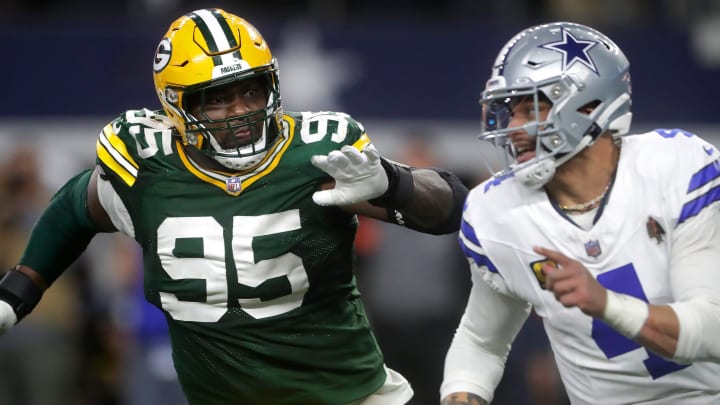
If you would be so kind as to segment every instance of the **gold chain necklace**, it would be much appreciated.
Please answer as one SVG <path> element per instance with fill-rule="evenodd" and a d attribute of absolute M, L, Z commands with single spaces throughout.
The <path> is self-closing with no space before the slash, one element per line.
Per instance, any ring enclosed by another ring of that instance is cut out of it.
<path fill-rule="evenodd" d="M 606 195 L 609 189 L 611 183 L 608 184 L 600 195 L 593 199 L 587 202 L 571 205 L 558 205 L 560 209 L 566 212 L 571 213 L 583 213 L 591 210 L 597 207 Z"/>

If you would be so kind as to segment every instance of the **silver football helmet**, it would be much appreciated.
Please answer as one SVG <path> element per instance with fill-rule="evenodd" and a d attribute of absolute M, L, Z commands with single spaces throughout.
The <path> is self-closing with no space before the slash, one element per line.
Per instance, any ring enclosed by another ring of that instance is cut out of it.
<path fill-rule="evenodd" d="M 616 44 L 605 35 L 590 27 L 568 22 L 557 22 L 532 27 L 520 32 L 505 45 L 497 57 L 480 102 L 483 114 L 481 139 L 490 141 L 505 150 L 505 170 L 498 175 L 514 175 L 530 187 L 540 188 L 553 177 L 556 168 L 593 143 L 603 133 L 610 130 L 616 136 L 627 134 L 631 121 L 631 90 L 628 60 Z M 535 137 L 535 156 L 520 163 L 509 135 L 522 130 Z M 533 102 L 535 112 L 528 115 L 535 118 L 517 127 L 509 127 L 512 116 L 512 106 L 521 100 Z M 540 121 L 539 101 L 549 102 L 551 106 L 546 119 Z"/>

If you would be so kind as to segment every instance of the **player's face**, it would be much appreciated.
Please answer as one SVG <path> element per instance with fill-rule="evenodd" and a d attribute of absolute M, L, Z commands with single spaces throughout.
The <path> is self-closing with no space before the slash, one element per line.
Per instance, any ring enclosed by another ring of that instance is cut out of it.
<path fill-rule="evenodd" d="M 551 108 L 551 103 L 544 101 L 539 101 L 536 109 L 532 97 L 523 97 L 510 102 L 510 120 L 508 124 L 508 128 L 518 128 L 509 134 L 510 138 L 515 150 L 517 163 L 523 163 L 535 157 L 535 151 L 537 144 L 536 137 L 528 134 L 522 127 L 525 123 L 536 121 L 540 122 L 545 121 Z"/>
<path fill-rule="evenodd" d="M 261 137 L 265 119 L 264 108 L 266 104 L 268 95 L 262 78 L 253 78 L 215 88 L 207 89 L 197 102 L 191 103 L 190 110 L 193 115 L 200 119 L 207 119 L 220 122 L 203 124 L 210 129 L 217 129 L 212 132 L 215 139 L 223 149 L 230 149 L 244 146 L 254 142 Z"/>

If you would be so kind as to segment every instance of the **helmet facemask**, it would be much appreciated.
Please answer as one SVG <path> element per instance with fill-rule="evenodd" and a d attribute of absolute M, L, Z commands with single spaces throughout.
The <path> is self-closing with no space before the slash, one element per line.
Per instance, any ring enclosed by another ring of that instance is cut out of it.
<path fill-rule="evenodd" d="M 187 89 L 182 110 L 185 120 L 185 136 L 188 142 L 225 167 L 234 170 L 245 170 L 250 169 L 262 161 L 266 154 L 272 147 L 279 133 L 282 111 L 276 76 L 273 70 L 264 69 L 258 72 L 253 72 L 227 77 Z M 212 111 L 212 105 L 217 97 L 224 97 L 224 91 L 230 87 L 235 92 L 245 92 L 245 86 L 250 86 L 254 82 L 259 84 L 264 95 L 264 106 L 257 110 L 231 116 L 218 116 L 217 112 Z"/>
<path fill-rule="evenodd" d="M 482 118 L 480 139 L 490 141 L 497 148 L 503 151 L 504 170 L 498 175 L 502 176 L 512 173 L 527 185 L 534 188 L 544 185 L 553 175 L 556 168 L 587 145 L 582 142 L 573 142 L 568 140 L 566 135 L 553 119 L 564 103 L 562 98 L 558 98 L 554 104 L 541 89 L 550 87 L 559 88 L 557 83 L 552 86 L 547 84 L 509 87 L 484 92 L 480 102 L 482 109 Z M 534 139 L 534 145 L 525 144 L 519 147 L 512 141 L 512 134 L 523 132 Z M 526 118 L 521 125 L 510 126 L 512 117 L 518 113 Z M 530 153 L 535 154 L 530 159 L 526 156 Z"/>
<path fill-rule="evenodd" d="M 518 149 L 511 139 L 511 134 L 520 131 L 526 132 L 530 136 L 535 137 L 537 145 L 533 148 L 536 152 L 536 158 L 541 159 L 551 156 L 544 154 L 540 137 L 553 132 L 552 122 L 547 120 L 539 121 L 540 113 L 540 96 L 534 88 L 516 89 L 491 94 L 486 92 L 480 102 L 482 108 L 481 139 L 491 142 L 494 146 L 503 151 L 503 160 L 506 168 L 517 167 L 523 164 L 519 159 L 519 153 L 525 151 Z M 520 126 L 509 126 L 518 106 L 526 102 L 530 103 L 530 109 L 525 113 L 531 118 Z"/>

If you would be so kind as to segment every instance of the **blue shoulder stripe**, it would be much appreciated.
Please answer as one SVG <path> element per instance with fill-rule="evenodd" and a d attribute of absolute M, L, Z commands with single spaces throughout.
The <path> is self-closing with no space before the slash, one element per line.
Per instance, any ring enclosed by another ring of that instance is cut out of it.
<path fill-rule="evenodd" d="M 494 273 L 498 273 L 498 269 L 490 259 L 485 255 L 480 254 L 467 247 L 460 238 L 460 242 L 461 250 L 464 252 L 465 256 L 473 260 L 479 266 L 486 266 L 490 271 Z"/>
<path fill-rule="evenodd" d="M 693 175 L 690 181 L 688 189 L 688 193 L 701 187 L 708 183 L 714 179 L 720 176 L 720 159 L 719 159 L 712 162 L 706 166 Z"/>
<path fill-rule="evenodd" d="M 477 237 L 474 230 L 470 224 L 463 218 L 460 231 L 465 237 L 473 243 L 479 246 L 481 246 Z"/>
<path fill-rule="evenodd" d="M 464 219 L 461 225 L 460 235 L 458 239 L 461 248 L 465 256 L 473 260 L 479 266 L 486 266 L 492 273 L 498 273 L 498 269 L 488 257 L 475 251 L 465 243 L 465 240 L 469 241 L 477 246 L 481 246 L 473 229 Z"/>
<path fill-rule="evenodd" d="M 688 202 L 683 207 L 677 224 L 679 224 L 692 217 L 698 214 L 706 207 L 716 201 L 720 200 L 720 186 L 717 186 L 700 196 Z"/>

